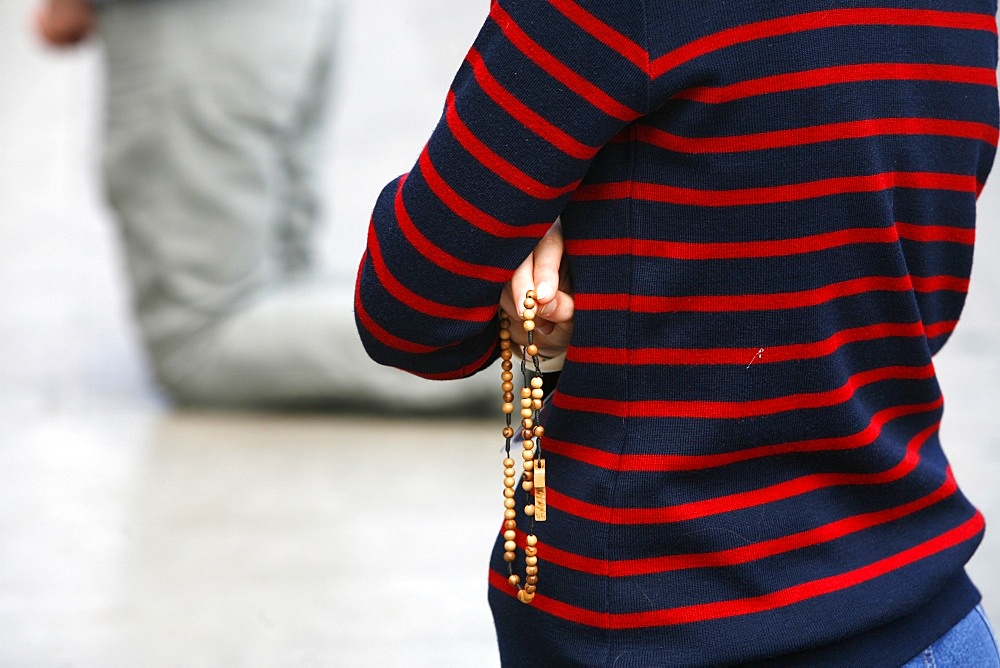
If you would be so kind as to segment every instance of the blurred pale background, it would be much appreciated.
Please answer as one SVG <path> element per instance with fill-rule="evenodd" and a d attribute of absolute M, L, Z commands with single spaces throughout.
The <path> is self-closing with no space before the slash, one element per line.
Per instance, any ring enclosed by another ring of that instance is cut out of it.
<path fill-rule="evenodd" d="M 0 665 L 60 665 L 332 665 L 485 666 L 497 664 L 485 591 L 486 559 L 500 518 L 498 421 L 428 421 L 332 415 L 289 415 L 171 411 L 150 383 L 128 312 L 116 239 L 101 202 L 95 174 L 101 76 L 98 46 L 60 55 L 42 49 L 28 32 L 29 0 L 0 2 Z M 437 118 L 448 83 L 487 9 L 486 0 L 364 0 L 349 19 L 330 152 L 331 219 L 322 244 L 332 270 L 350 280 L 361 252 L 368 212 L 382 184 L 409 167 Z M 994 522 L 1000 522 L 1000 250 L 1000 186 L 997 178 L 982 194 L 976 268 L 965 318 L 937 362 L 948 404 L 942 436 L 964 490 Z M 971 567 L 995 620 L 1000 620 L 1000 535 L 991 530 Z"/>

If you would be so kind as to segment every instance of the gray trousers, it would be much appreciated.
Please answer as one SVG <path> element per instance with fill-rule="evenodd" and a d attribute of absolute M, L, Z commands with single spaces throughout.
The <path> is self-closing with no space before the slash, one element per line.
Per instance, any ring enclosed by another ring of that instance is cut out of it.
<path fill-rule="evenodd" d="M 310 253 L 311 234 L 319 213 L 317 154 L 325 121 L 341 11 L 339 0 L 135 0 L 102 4 L 100 22 L 106 49 L 107 102 L 104 165 L 107 195 L 120 229 L 137 320 L 154 370 L 161 384 L 180 402 L 201 405 L 333 406 L 444 410 L 489 401 L 497 394 L 492 375 L 445 383 L 426 381 L 372 363 L 363 351 L 353 323 L 353 285 L 313 278 Z"/>

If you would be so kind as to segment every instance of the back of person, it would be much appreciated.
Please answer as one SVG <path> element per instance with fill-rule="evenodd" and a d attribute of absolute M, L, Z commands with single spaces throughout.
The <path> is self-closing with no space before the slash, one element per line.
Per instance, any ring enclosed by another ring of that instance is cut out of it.
<path fill-rule="evenodd" d="M 943 403 L 931 360 L 956 325 L 970 278 L 977 195 L 992 164 L 996 143 L 995 36 L 989 2 L 931 11 L 926 3 L 893 9 L 848 7 L 848 3 L 797 3 L 791 16 L 782 2 L 745 2 L 722 11 L 712 3 L 649 3 L 649 11 L 669 13 L 649 37 L 653 75 L 652 112 L 622 132 L 599 156 L 562 216 L 576 297 L 575 337 L 547 425 L 550 469 L 574 480 L 571 498 L 549 492 L 549 502 L 574 516 L 562 536 L 546 535 L 554 548 L 569 540 L 575 557 L 604 555 L 618 573 L 596 606 L 593 591 L 602 572 L 574 573 L 571 603 L 596 630 L 625 625 L 636 642 L 655 629 L 679 665 L 732 661 L 734 649 L 753 637 L 760 656 L 803 650 L 882 626 L 899 638 L 958 621 L 973 602 L 960 570 L 979 542 L 983 520 L 956 489 L 937 437 Z M 764 640 L 760 629 L 788 629 Z M 661 654 L 631 656 L 645 665 Z M 899 622 L 917 611 L 920 621 Z"/>
<path fill-rule="evenodd" d="M 380 324 L 395 336 L 427 346 L 468 343 L 467 362 L 485 349 L 486 321 L 472 322 L 461 336 L 451 319 L 434 341 L 400 324 L 405 309 L 432 314 L 385 277 L 408 258 L 407 291 L 425 288 L 412 248 L 434 261 L 401 223 L 402 236 L 389 231 L 404 214 L 434 243 L 432 193 L 446 201 L 435 179 L 443 178 L 482 209 L 519 229 L 561 215 L 576 303 L 572 344 L 545 423 L 549 519 L 536 527 L 543 570 L 533 611 L 514 601 L 499 540 L 491 569 L 491 597 L 504 663 L 528 665 L 727 665 L 780 658 L 782 665 L 901 665 L 966 616 L 980 597 L 962 569 L 980 541 L 985 521 L 958 490 L 937 436 L 944 404 L 931 360 L 957 324 L 971 272 L 976 200 L 992 165 L 997 144 L 997 39 L 994 2 L 797 2 L 683 3 L 662 1 L 533 3 L 494 1 L 489 20 L 455 82 L 447 113 L 404 189 L 392 183 L 376 208 L 371 249 L 363 265 L 360 301 L 385 310 Z M 428 270 L 441 303 L 485 308 L 493 293 L 457 276 L 450 284 Z M 436 371 L 374 330 L 361 327 L 371 354 L 422 373 Z M 490 259 L 474 242 L 484 227 L 468 217 L 469 236 L 453 252 L 466 263 Z M 491 249 L 495 266 L 514 267 L 528 245 L 505 241 Z M 502 156 L 501 167 L 491 166 L 488 150 Z M 450 234 L 466 233 L 456 217 Z"/>

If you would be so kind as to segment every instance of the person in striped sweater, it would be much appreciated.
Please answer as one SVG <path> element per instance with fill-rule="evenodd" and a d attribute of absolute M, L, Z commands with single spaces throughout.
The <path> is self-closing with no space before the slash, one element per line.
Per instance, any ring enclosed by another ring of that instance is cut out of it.
<path fill-rule="evenodd" d="M 993 163 L 998 137 L 996 4 L 991 0 L 882 0 L 710 3 L 657 0 L 495 0 L 447 95 L 443 116 L 411 171 L 386 186 L 375 206 L 354 305 L 361 338 L 374 360 L 429 378 L 461 378 L 488 367 L 498 355 L 497 303 L 504 285 L 559 216 L 576 307 L 566 361 L 545 420 L 548 520 L 535 526 L 542 569 L 537 595 L 529 606 L 515 600 L 499 539 L 490 571 L 490 598 L 504 665 L 902 665 L 958 633 L 971 647 L 963 665 L 997 665 L 996 647 L 977 607 L 980 595 L 963 570 L 981 539 L 985 520 L 959 490 L 938 438 L 943 402 L 932 361 L 957 324 L 970 278 L 977 199 Z"/>

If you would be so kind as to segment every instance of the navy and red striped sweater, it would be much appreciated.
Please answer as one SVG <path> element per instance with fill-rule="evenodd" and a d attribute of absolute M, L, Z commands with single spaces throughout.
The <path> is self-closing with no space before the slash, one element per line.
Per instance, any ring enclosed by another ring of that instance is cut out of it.
<path fill-rule="evenodd" d="M 531 607 L 513 601 L 498 547 L 490 571 L 491 597 L 504 662 L 513 665 L 719 665 L 774 660 L 787 664 L 897 665 L 914 656 L 968 612 L 980 597 L 962 570 L 981 538 L 984 520 L 958 490 L 937 436 L 943 404 L 931 359 L 955 327 L 965 298 L 972 260 L 976 203 L 997 147 L 996 4 L 990 0 L 915 0 L 683 2 L 660 0 L 498 0 L 455 79 L 441 120 L 411 172 L 386 187 L 375 206 L 355 307 L 361 335 L 373 359 L 431 378 L 465 377 L 490 365 L 497 355 L 496 305 L 502 286 L 558 215 L 562 218 L 577 306 L 573 342 L 546 421 L 550 519 L 538 526 L 541 588 Z"/>

